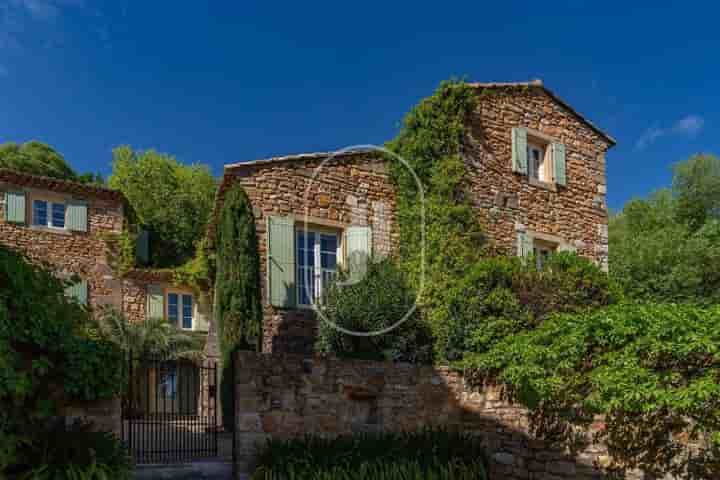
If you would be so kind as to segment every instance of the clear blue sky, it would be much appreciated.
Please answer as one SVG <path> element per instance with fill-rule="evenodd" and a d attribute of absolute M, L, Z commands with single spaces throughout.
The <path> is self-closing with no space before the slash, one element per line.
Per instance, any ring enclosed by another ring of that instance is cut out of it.
<path fill-rule="evenodd" d="M 471 2 L 328 2 L 184 1 L 0 0 L 0 142 L 39 139 L 57 148 L 78 171 L 109 172 L 112 147 L 123 144 L 169 152 L 185 163 L 207 163 L 219 175 L 223 164 L 283 154 L 334 149 L 356 144 L 381 143 L 395 134 L 403 113 L 445 79 L 456 75 L 475 81 L 514 81 L 538 78 L 619 141 L 608 157 L 609 205 L 616 209 L 633 196 L 643 195 L 670 182 L 670 164 L 697 152 L 716 152 L 720 109 L 717 19 L 720 7 L 679 2 L 660 7 L 653 2 Z"/>

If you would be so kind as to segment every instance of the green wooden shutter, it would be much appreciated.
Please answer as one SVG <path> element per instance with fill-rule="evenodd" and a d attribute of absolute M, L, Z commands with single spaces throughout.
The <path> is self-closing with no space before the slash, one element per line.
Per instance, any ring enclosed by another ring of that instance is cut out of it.
<path fill-rule="evenodd" d="M 552 143 L 552 155 L 554 168 L 555 178 L 555 182 L 560 185 L 565 186 L 566 184 L 566 158 L 565 145 L 561 143 Z"/>
<path fill-rule="evenodd" d="M 146 319 L 155 319 L 159 318 L 161 319 L 165 317 L 164 300 L 164 292 L 161 285 L 147 285 L 147 306 Z"/>
<path fill-rule="evenodd" d="M 346 262 L 350 275 L 349 280 L 341 284 L 353 284 L 361 281 L 364 277 L 367 270 L 367 263 L 372 253 L 372 231 L 370 227 L 350 227 L 345 231 L 344 238 L 344 246 Z"/>
<path fill-rule="evenodd" d="M 149 232 L 146 230 L 141 230 L 138 235 L 136 241 L 136 259 L 139 264 L 144 265 L 148 264 L 149 260 Z"/>
<path fill-rule="evenodd" d="M 66 221 L 66 226 L 69 230 L 85 232 L 87 231 L 88 222 L 87 209 L 87 203 L 73 200 L 67 204 Z"/>
<path fill-rule="evenodd" d="M 87 306 L 88 302 L 88 284 L 87 280 L 82 280 L 76 283 L 65 288 L 65 292 L 66 296 L 74 298 L 82 305 Z"/>
<path fill-rule="evenodd" d="M 26 198 L 24 193 L 18 192 L 6 192 L 5 197 L 5 217 L 6 221 L 16 223 L 25 223 L 26 219 Z"/>
<path fill-rule="evenodd" d="M 519 231 L 517 234 L 517 255 L 520 257 L 527 257 L 533 254 L 533 239 L 531 235 L 526 232 Z"/>
<path fill-rule="evenodd" d="M 527 129 L 522 127 L 512 128 L 512 163 L 513 171 L 519 173 L 524 174 L 528 174 L 527 143 Z"/>
<path fill-rule="evenodd" d="M 267 222 L 267 286 L 269 303 L 274 306 L 284 308 L 291 308 L 295 306 L 296 302 L 295 267 L 294 222 L 293 218 L 275 217 L 268 217 Z"/>

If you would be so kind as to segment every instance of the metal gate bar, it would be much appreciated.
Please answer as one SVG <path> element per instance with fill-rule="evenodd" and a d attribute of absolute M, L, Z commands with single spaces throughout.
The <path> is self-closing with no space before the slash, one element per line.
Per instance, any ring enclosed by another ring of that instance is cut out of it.
<path fill-rule="evenodd" d="M 200 366 L 188 360 L 158 357 L 134 357 L 130 354 L 128 360 L 128 387 L 123 399 L 122 424 L 122 436 L 136 464 L 154 464 L 183 463 L 201 459 L 218 457 L 217 398 L 218 387 L 217 364 L 209 362 Z"/>

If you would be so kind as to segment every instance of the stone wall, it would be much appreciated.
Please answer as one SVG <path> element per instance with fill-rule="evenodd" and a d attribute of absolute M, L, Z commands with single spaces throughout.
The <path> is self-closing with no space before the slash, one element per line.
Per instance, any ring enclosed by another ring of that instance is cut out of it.
<path fill-rule="evenodd" d="M 395 194 L 383 161 L 372 154 L 354 154 L 339 155 L 324 163 L 326 156 L 309 155 L 226 166 L 223 190 L 238 181 L 248 194 L 253 207 L 258 235 L 264 310 L 263 350 L 268 352 L 312 353 L 317 327 L 315 316 L 310 309 L 281 309 L 270 306 L 267 300 L 266 269 L 267 253 L 266 223 L 268 216 L 294 217 L 299 228 L 303 228 L 307 209 L 309 223 L 339 230 L 352 226 L 372 226 L 372 249 L 374 254 L 387 255 L 397 245 L 398 233 L 395 227 Z M 322 164 L 322 168 L 315 176 L 315 169 Z M 306 201 L 305 196 L 309 184 Z"/>
<path fill-rule="evenodd" d="M 501 252 L 515 255 L 517 251 L 517 230 L 523 230 L 553 236 L 573 246 L 581 254 L 607 267 L 607 225 L 605 153 L 611 146 L 610 142 L 539 87 L 485 89 L 479 95 L 479 105 L 470 118 L 470 138 L 467 146 L 468 180 L 478 214 L 484 228 Z M 566 145 L 566 186 L 546 185 L 530 181 L 528 176 L 512 172 L 512 128 L 522 126 L 534 130 Z"/>
<path fill-rule="evenodd" d="M 0 199 L 4 199 L 4 192 L 23 190 L 28 194 L 44 198 L 48 196 L 59 200 L 82 199 L 88 203 L 88 232 L 82 232 L 44 228 L 25 224 L 6 223 L 2 204 L 0 207 L 0 244 L 22 252 L 33 262 L 46 265 L 62 277 L 69 277 L 74 274 L 88 281 L 88 297 L 90 306 L 113 305 L 117 307 L 121 305 L 121 283 L 116 277 L 110 265 L 108 257 L 109 251 L 103 235 L 120 233 L 123 227 L 124 217 L 122 201 L 115 198 L 106 198 L 89 195 L 84 196 L 57 191 L 46 190 L 5 182 L 0 177 Z M 28 218 L 32 207 L 29 201 L 26 207 Z"/>
<path fill-rule="evenodd" d="M 592 443 L 592 435 L 604 425 L 599 421 L 584 435 L 589 445 L 573 455 L 534 438 L 530 431 L 527 410 L 503 400 L 499 387 L 488 387 L 481 390 L 470 388 L 459 374 L 444 368 L 416 365 L 314 358 L 300 355 L 239 352 L 236 358 L 236 408 L 237 452 L 241 470 L 251 470 L 258 443 L 270 438 L 288 438 L 310 433 L 329 435 L 339 435 L 357 432 L 386 430 L 390 431 L 413 430 L 428 426 L 442 426 L 481 434 L 490 457 L 492 478 L 527 480 L 594 479 L 603 478 L 600 468 L 609 461 L 605 447 Z"/>

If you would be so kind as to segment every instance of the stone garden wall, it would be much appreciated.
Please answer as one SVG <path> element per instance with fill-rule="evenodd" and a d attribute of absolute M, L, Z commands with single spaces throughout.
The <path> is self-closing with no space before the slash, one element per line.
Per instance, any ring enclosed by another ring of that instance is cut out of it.
<path fill-rule="evenodd" d="M 480 390 L 469 388 L 461 375 L 444 368 L 375 362 L 315 358 L 293 354 L 262 354 L 240 351 L 236 358 L 236 400 L 237 452 L 241 471 L 251 469 L 258 445 L 269 438 L 286 438 L 310 433 L 336 435 L 367 431 L 388 430 L 392 431 L 413 430 L 430 426 L 440 426 L 474 432 L 482 435 L 490 457 L 492 478 L 525 480 L 594 479 L 603 478 L 600 468 L 609 461 L 605 448 L 592 442 L 592 434 L 605 425 L 598 421 L 585 435 L 588 444 L 574 455 L 534 438 L 530 431 L 527 411 L 502 399 L 500 388 L 490 387 Z"/>

